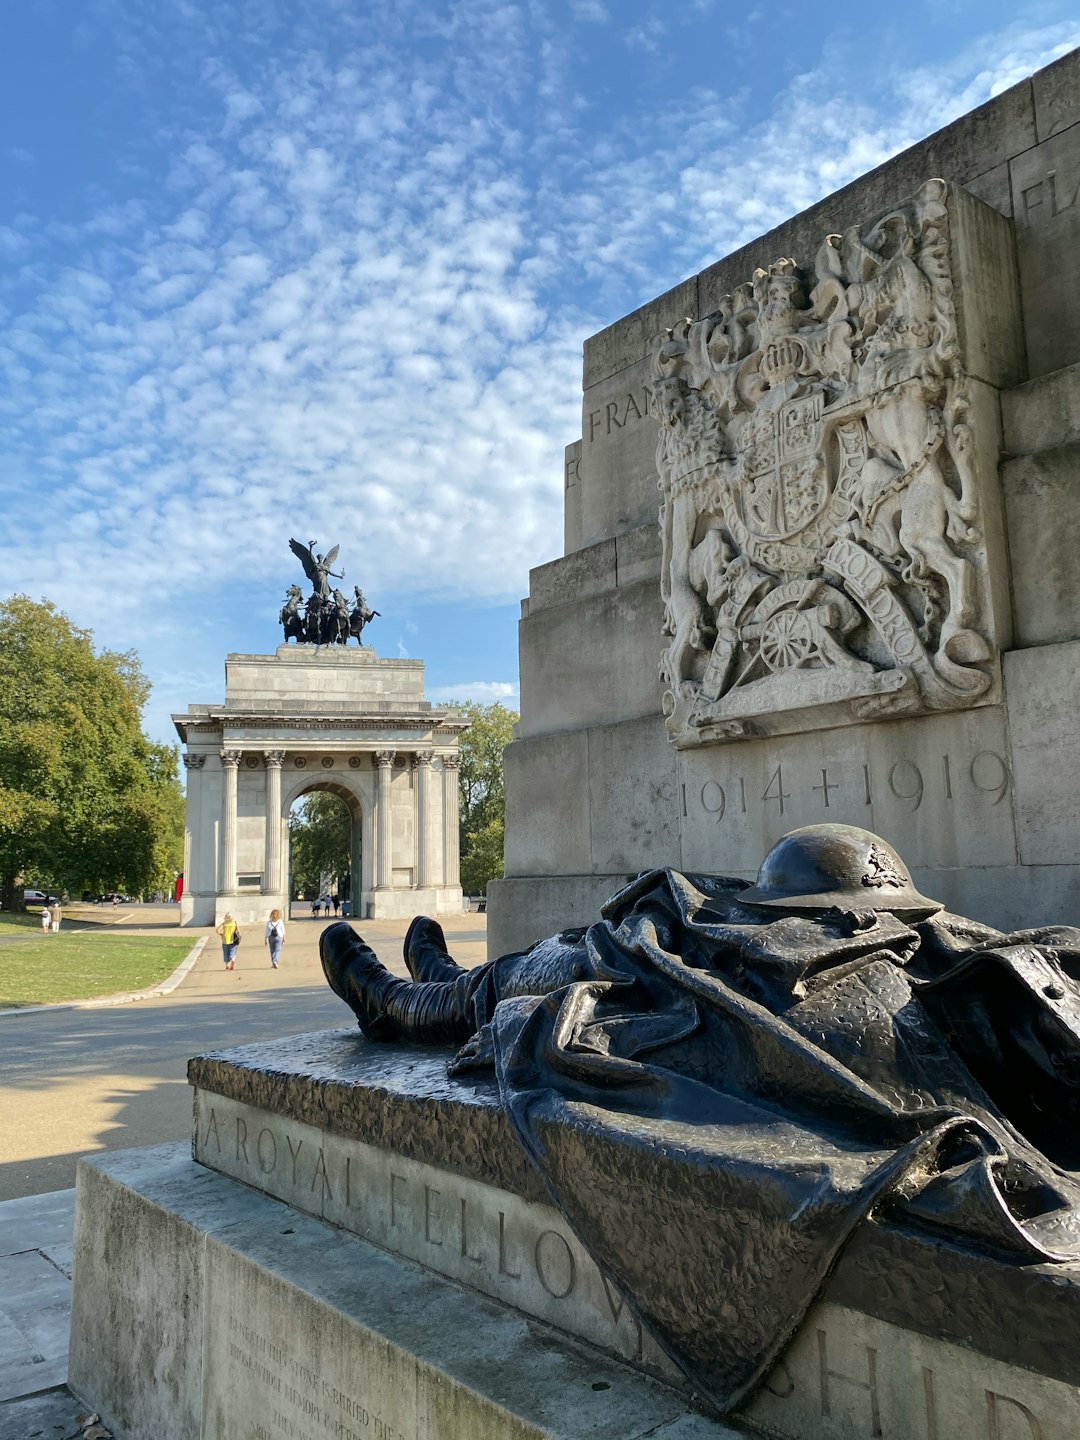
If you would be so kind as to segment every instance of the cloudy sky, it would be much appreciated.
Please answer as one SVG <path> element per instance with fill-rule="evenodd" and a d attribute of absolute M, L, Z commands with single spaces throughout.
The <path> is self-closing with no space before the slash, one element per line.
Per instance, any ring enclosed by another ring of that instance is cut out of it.
<path fill-rule="evenodd" d="M 340 543 L 348 592 L 358 581 L 382 616 L 366 633 L 381 655 L 425 658 L 429 695 L 517 700 L 516 619 L 529 568 L 561 553 L 562 447 L 580 434 L 580 346 L 586 336 L 1080 43 L 1073 0 L 824 7 L 686 0 L 20 0 L 0 16 L 0 592 L 48 596 L 107 647 L 138 650 L 155 686 L 147 723 L 157 738 L 172 738 L 169 711 L 222 696 L 225 652 L 273 650 L 284 586 L 302 578 L 286 539 Z"/>

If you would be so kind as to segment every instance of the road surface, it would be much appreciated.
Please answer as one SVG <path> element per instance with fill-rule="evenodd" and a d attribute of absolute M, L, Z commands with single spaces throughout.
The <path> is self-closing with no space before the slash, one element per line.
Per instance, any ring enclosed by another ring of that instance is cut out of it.
<path fill-rule="evenodd" d="M 348 1009 L 327 987 L 318 962 L 317 937 L 327 922 L 300 917 L 289 924 L 283 962 L 277 972 L 270 968 L 260 930 L 247 926 L 233 973 L 224 971 L 219 943 L 213 933 L 189 977 L 169 996 L 102 1008 L 26 1011 L 0 1017 L 0 1201 L 72 1187 L 79 1155 L 188 1138 L 191 1130 L 191 1092 L 186 1081 L 186 1060 L 203 1051 L 356 1023 Z M 193 944 L 203 931 L 178 931 L 175 908 L 136 906 L 99 917 L 125 931 L 191 934 Z M 485 959 L 485 916 L 465 914 L 443 920 L 451 952 L 467 966 Z M 406 921 L 368 922 L 358 927 L 385 963 L 404 976 L 401 947 Z"/>

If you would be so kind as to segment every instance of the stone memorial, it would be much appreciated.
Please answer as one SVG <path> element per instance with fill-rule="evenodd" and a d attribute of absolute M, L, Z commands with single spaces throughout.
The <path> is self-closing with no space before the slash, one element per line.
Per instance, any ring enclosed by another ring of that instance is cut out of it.
<path fill-rule="evenodd" d="M 80 1162 L 70 1383 L 123 1437 L 440 1440 L 469 1436 L 713 1440 L 750 1432 L 793 1440 L 1070 1440 L 1080 1424 L 1080 1183 L 1075 1142 L 1080 1032 L 1075 673 L 1080 634 L 1073 560 L 1080 519 L 1070 483 L 1080 412 L 1078 53 L 1071 55 L 586 343 L 583 437 L 566 452 L 566 556 L 534 572 L 522 622 L 522 727 L 507 754 L 507 878 L 492 887 L 489 964 L 464 972 L 446 952 L 436 920 L 414 921 L 404 944 L 409 981 L 387 973 L 349 924 L 323 932 L 323 970 L 361 1027 L 218 1052 L 192 1060 L 193 1152 L 166 1146 Z M 272 708 L 264 692 L 244 724 L 258 741 Z M 316 592 L 335 561 L 307 547 Z"/>
<path fill-rule="evenodd" d="M 371 647 L 345 648 L 350 635 L 360 640 L 364 625 L 375 616 L 357 585 L 354 606 L 327 600 L 341 627 L 317 640 L 327 610 L 321 609 L 338 546 L 325 557 L 291 540 L 314 586 L 302 615 L 302 593 L 295 584 L 280 617 L 286 638 L 273 655 L 228 655 L 224 704 L 197 704 L 172 718 L 184 748 L 187 783 L 183 924 L 216 925 L 228 911 L 241 923 L 263 922 L 270 910 L 288 905 L 288 814 L 298 798 L 319 790 L 339 795 L 351 814 L 349 898 L 352 915 L 380 918 L 460 911 L 458 791 L 459 743 L 468 723 L 454 710 L 435 707 L 424 698 L 424 663 L 418 660 L 380 658 Z"/>
<path fill-rule="evenodd" d="M 1080 439 L 1080 51 L 1072 53 L 585 342 L 581 438 L 565 451 L 565 556 L 533 570 L 520 624 L 521 722 L 506 755 L 506 874 L 489 891 L 490 954 L 508 953 L 568 924 L 585 924 L 630 875 L 658 865 L 752 877 L 762 854 L 792 827 L 837 820 L 887 835 L 912 867 L 917 884 L 953 909 L 1006 929 L 1080 914 L 1080 711 L 1073 698 L 1080 659 L 1080 494 L 1074 482 Z"/>

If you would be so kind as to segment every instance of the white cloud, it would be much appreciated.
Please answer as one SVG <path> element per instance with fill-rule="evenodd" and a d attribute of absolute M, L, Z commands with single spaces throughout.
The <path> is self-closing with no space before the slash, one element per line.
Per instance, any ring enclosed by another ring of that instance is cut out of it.
<path fill-rule="evenodd" d="M 427 688 L 428 699 L 443 705 L 456 701 L 472 701 L 484 704 L 503 703 L 507 708 L 516 710 L 519 704 L 519 687 L 517 683 L 492 681 L 464 681 L 454 684 Z"/>
<path fill-rule="evenodd" d="M 369 594 L 510 601 L 526 591 L 528 569 L 561 551 L 562 447 L 580 433 L 580 346 L 585 336 L 802 208 L 1080 39 L 1066 26 L 978 41 L 951 63 L 897 72 L 872 91 L 837 93 L 829 55 L 790 81 L 762 120 L 746 125 L 743 95 L 684 83 L 677 103 L 638 107 L 601 125 L 572 83 L 567 42 L 544 8 L 465 0 L 444 9 L 404 0 L 399 7 L 375 5 L 351 46 L 319 55 L 313 42 L 266 49 L 244 78 L 215 60 L 204 80 L 217 108 L 162 139 L 175 157 L 165 182 L 89 212 L 79 226 L 21 215 L 0 229 L 0 253 L 13 262 L 0 280 L 2 476 L 12 536 L 32 534 L 43 485 L 70 541 L 49 552 L 49 594 L 113 644 L 141 646 L 160 624 L 178 633 L 221 587 L 287 573 L 286 530 L 341 543 L 350 574 Z M 0 539 L 4 586 L 41 592 L 38 547 Z M 607 12 L 596 0 L 573 0 L 576 18 L 602 23 Z M 659 43 L 662 23 L 645 22 L 640 43 Z M 401 27 L 425 43 L 403 51 Z M 195 6 L 189 24 L 210 24 Z"/>

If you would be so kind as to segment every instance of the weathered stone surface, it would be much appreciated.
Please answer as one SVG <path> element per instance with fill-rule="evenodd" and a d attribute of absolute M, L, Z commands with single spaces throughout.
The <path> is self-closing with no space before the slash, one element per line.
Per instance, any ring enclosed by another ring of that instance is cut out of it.
<path fill-rule="evenodd" d="M 503 752 L 507 794 L 505 862 L 514 870 L 532 874 L 546 874 L 554 863 L 561 868 L 553 873 L 589 873 L 592 868 L 591 858 L 589 776 L 589 740 L 585 730 L 516 740 Z"/>
<path fill-rule="evenodd" d="M 617 582 L 616 559 L 616 540 L 608 539 L 581 547 L 564 557 L 535 568 L 530 573 L 529 615 L 534 616 L 542 610 L 565 604 L 574 604 L 614 588 Z"/>
<path fill-rule="evenodd" d="M 1011 161 L 1011 175 L 1025 331 L 1030 375 L 1035 377 L 1080 361 L 1080 140 L 1080 124 L 1075 123 Z"/>
<path fill-rule="evenodd" d="M 677 756 L 659 726 L 650 718 L 611 726 L 596 727 L 588 731 L 589 770 L 586 779 L 590 820 L 590 870 L 595 873 L 634 872 L 660 866 L 681 866 L 681 842 L 678 819 L 678 779 Z"/>
<path fill-rule="evenodd" d="M 700 300 L 695 277 L 683 282 L 587 339 L 584 345 L 583 390 L 587 391 L 599 382 L 611 377 L 649 356 L 658 335 L 683 317 L 698 314 Z"/>
<path fill-rule="evenodd" d="M 578 440 L 565 447 L 564 464 L 564 553 L 568 555 L 582 547 L 582 517 L 580 464 L 583 441 Z"/>
<path fill-rule="evenodd" d="M 784 733 L 894 715 L 967 708 L 996 698 L 999 648 L 1009 640 L 994 621 L 1008 618 L 996 471 L 1000 435 L 997 403 L 977 402 L 974 390 L 1019 379 L 1023 359 L 1010 222 L 961 190 L 932 179 L 883 215 L 821 239 L 811 268 L 784 257 L 746 278 L 706 318 L 674 328 L 658 348 L 655 393 L 660 432 L 656 457 L 661 489 L 666 648 L 660 660 L 669 730 L 680 748 L 762 733 Z"/>
<path fill-rule="evenodd" d="M 648 356 L 592 386 L 584 393 L 582 415 L 581 491 L 582 543 L 586 545 L 654 520 L 658 503 L 655 462 L 655 412 L 653 398 L 654 374 Z M 678 323 L 681 317 L 676 314 L 669 323 Z"/>
<path fill-rule="evenodd" d="M 592 597 L 576 604 L 551 607 L 520 621 L 520 644 L 522 720 L 519 730 L 521 737 L 660 713 L 661 689 L 654 666 L 641 663 L 641 656 L 655 650 L 662 619 L 662 602 L 655 582 L 647 580 Z"/>
<path fill-rule="evenodd" d="M 1016 644 L 1040 646 L 1076 638 L 1080 633 L 1080 568 L 1076 562 L 1080 551 L 1080 440 L 1069 444 L 1012 459 L 1002 467 L 1002 473 L 1012 562 L 1015 633 Z"/>
<path fill-rule="evenodd" d="M 488 957 L 492 958 L 522 949 L 565 928 L 589 925 L 595 921 L 603 903 L 633 876 L 629 874 L 575 874 L 559 871 L 551 875 L 508 875 L 488 883 Z"/>
<path fill-rule="evenodd" d="M 662 560 L 662 547 L 660 534 L 655 521 L 651 519 L 649 523 L 634 530 L 627 531 L 616 537 L 616 576 L 618 585 L 627 586 L 646 579 L 658 584 Z"/>
<path fill-rule="evenodd" d="M 199 1091 L 221 1095 L 418 1161 L 435 1160 L 453 1173 L 506 1189 L 530 1201 L 542 1201 L 546 1195 L 534 1169 L 515 1140 L 498 1100 L 494 1080 L 482 1075 L 468 1081 L 447 1079 L 446 1056 L 427 1049 L 371 1044 L 352 1027 L 297 1036 L 194 1057 L 188 1064 L 188 1081 Z"/>
<path fill-rule="evenodd" d="M 1076 784 L 1080 769 L 1080 708 L 1077 704 L 1077 677 L 1080 672 L 1080 641 L 1056 644 L 1011 653 L 1006 660 L 1009 689 L 1008 717 L 1013 746 L 1016 793 L 1015 800 L 1020 857 L 1026 865 L 1062 865 L 1075 860 L 1080 823 L 1080 790 Z"/>
<path fill-rule="evenodd" d="M 685 752 L 680 757 L 683 868 L 751 876 L 768 850 L 790 829 L 827 820 L 857 825 L 889 838 L 913 870 L 1013 865 L 1016 858 L 1008 742 L 1002 709 L 996 707 L 970 712 L 822 732 L 813 737 L 777 737 Z"/>
<path fill-rule="evenodd" d="M 194 1158 L 200 1163 L 437 1272 L 673 1383 L 681 1380 L 678 1372 L 643 1331 L 617 1293 L 606 1285 L 593 1260 L 556 1210 L 451 1172 L 442 1167 L 365 1144 L 243 1102 L 199 1090 L 196 1097 Z"/>
<path fill-rule="evenodd" d="M 679 1394 L 586 1347 L 573 1344 L 495 1302 L 195 1164 L 177 1146 L 114 1154 L 80 1164 L 80 1228 L 97 1227 L 101 1243 L 77 1268 L 74 1351 L 86 1357 L 95 1346 L 98 1362 L 80 1372 L 78 1392 L 127 1440 L 180 1440 L 334 1436 L 347 1440 L 435 1440 L 452 1435 L 489 1440 L 643 1440 L 645 1436 L 721 1440 L 735 1432 L 691 1413 Z M 148 1275 L 138 1237 L 168 1232 L 174 1271 Z M 101 1308 L 123 1294 L 127 1310 L 113 1329 L 101 1325 Z M 163 1405 L 177 1391 L 194 1403 L 166 1411 Z"/>
<path fill-rule="evenodd" d="M 1063 368 L 1001 393 L 1003 448 L 1007 455 L 1018 456 L 1080 441 L 1080 364 Z"/>
<path fill-rule="evenodd" d="M 1080 121 L 1080 50 L 1074 50 L 1036 73 L 1032 78 L 1036 125 L 1036 139 L 1041 142 Z"/>

